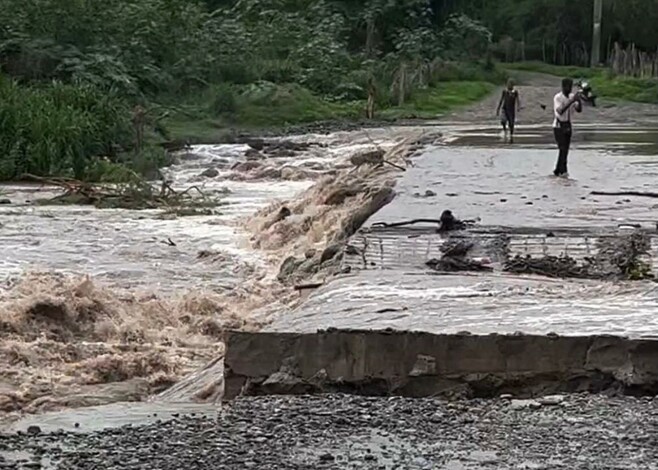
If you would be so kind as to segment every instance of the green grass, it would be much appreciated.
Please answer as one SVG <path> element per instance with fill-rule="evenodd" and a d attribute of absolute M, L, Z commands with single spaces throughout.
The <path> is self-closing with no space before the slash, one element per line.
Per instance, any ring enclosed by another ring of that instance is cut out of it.
<path fill-rule="evenodd" d="M 504 64 L 504 67 L 509 70 L 516 70 L 540 73 L 562 77 L 567 77 L 589 79 L 600 75 L 606 72 L 606 69 L 594 68 L 590 68 L 571 66 L 561 66 L 544 63 L 543 62 L 529 61 L 530 62 L 508 63 Z"/>
<path fill-rule="evenodd" d="M 366 104 L 362 102 L 338 102 L 325 99 L 298 85 L 276 85 L 269 82 L 237 87 L 222 86 L 209 88 L 197 96 L 188 97 L 185 104 L 177 106 L 181 112 L 174 113 L 163 122 L 172 139 L 198 143 L 211 143 L 225 140 L 238 131 L 280 130 L 296 125 L 324 121 L 336 121 L 355 120 L 362 116 Z"/>
<path fill-rule="evenodd" d="M 591 83 L 596 93 L 601 96 L 611 99 L 654 104 L 658 104 L 658 79 L 644 79 L 629 77 L 616 77 L 609 75 L 603 75 L 591 79 Z"/>
<path fill-rule="evenodd" d="M 401 106 L 389 108 L 381 112 L 381 117 L 388 119 L 408 119 L 412 118 L 427 119 L 435 118 L 448 112 L 483 99 L 495 89 L 495 84 L 479 81 L 461 81 L 459 82 L 443 82 L 429 88 L 415 92 L 407 103 Z"/>
<path fill-rule="evenodd" d="M 559 66 L 537 62 L 525 62 L 521 63 L 505 64 L 506 69 L 543 73 L 560 77 L 571 77 L 575 79 L 581 78 L 589 80 L 596 94 L 609 100 L 617 100 L 655 104 L 658 104 L 658 79 L 646 79 L 613 75 L 609 69 L 599 68 L 588 68 L 569 66 Z"/>
<path fill-rule="evenodd" d="M 211 143 L 225 140 L 239 130 L 279 130 L 292 126 L 320 122 L 341 122 L 365 119 L 365 101 L 338 102 L 325 99 L 297 85 L 260 84 L 231 89 L 210 89 L 199 96 L 188 99 L 188 103 L 164 122 L 171 138 L 196 143 Z M 484 81 L 449 81 L 439 83 L 426 89 L 415 91 L 405 105 L 376 109 L 375 118 L 379 120 L 412 119 L 431 119 L 482 99 L 495 89 L 494 85 Z"/>

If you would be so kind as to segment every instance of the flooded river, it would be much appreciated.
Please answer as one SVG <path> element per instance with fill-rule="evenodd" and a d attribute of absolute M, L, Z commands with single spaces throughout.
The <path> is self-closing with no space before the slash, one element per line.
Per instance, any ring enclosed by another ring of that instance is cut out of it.
<path fill-rule="evenodd" d="M 550 178 L 556 154 L 548 127 L 522 127 L 514 146 L 503 142 L 496 128 L 430 123 L 424 127 L 399 127 L 291 137 L 290 141 L 316 144 L 287 157 L 268 158 L 265 165 L 300 170 L 292 180 L 277 178 L 244 179 L 232 166 L 246 161 L 247 145 L 199 146 L 180 156 L 179 162 L 165 171 L 177 190 L 197 184 L 206 195 L 222 199 L 214 214 L 177 217 L 160 210 L 139 211 L 72 206 L 33 205 L 30 201 L 57 194 L 52 188 L 18 185 L 0 186 L 0 195 L 12 203 L 0 206 L 0 279 L 7 294 L 26 271 L 86 275 L 112 292 L 148 292 L 162 299 L 195 290 L 213 294 L 247 290 L 246 279 L 275 279 L 281 260 L 253 247 L 244 223 L 248 216 L 278 200 L 293 200 L 325 174 L 331 174 L 356 151 L 380 146 L 386 149 L 415 132 L 442 136 L 430 139 L 405 172 L 397 173 L 396 198 L 365 223 L 366 232 L 377 222 L 389 223 L 418 218 L 437 219 L 444 209 L 450 209 L 460 218 L 475 219 L 484 234 L 489 227 L 506 228 L 520 255 L 536 248 L 562 253 L 583 248 L 583 256 L 591 255 L 589 241 L 635 223 L 654 231 L 656 198 L 592 196 L 590 191 L 651 191 L 658 175 L 657 127 L 596 126 L 578 128 L 570 163 L 570 180 Z M 379 245 L 371 245 L 367 263 L 347 256 L 343 262 L 352 272 L 324 285 L 304 303 L 291 310 L 282 307 L 266 330 L 308 332 L 328 327 L 416 329 L 437 332 L 503 333 L 616 334 L 654 338 L 658 333 L 658 305 L 654 284 L 561 280 L 500 274 L 430 275 L 424 264 L 442 237 L 416 237 L 402 231 L 387 238 L 374 233 Z M 236 306 L 234 299 L 217 304 L 189 298 L 182 311 L 174 314 L 167 303 L 134 313 L 135 301 L 102 309 L 103 332 L 97 324 L 62 341 L 28 336 L 25 343 L 5 342 L 0 353 L 13 366 L 0 382 L 0 399 L 7 389 L 4 405 L 13 410 L 31 404 L 37 412 L 45 402 L 40 398 L 57 392 L 66 397 L 70 386 L 93 387 L 105 380 L 147 376 L 150 387 L 164 377 L 182 377 L 216 354 L 217 334 L 227 324 L 213 325 L 213 318 Z M 73 302 L 78 316 L 105 300 L 83 294 L 76 285 L 70 295 L 60 295 L 59 302 Z M 31 287 L 24 286 L 18 306 L 24 313 Z M 523 238 L 528 230 L 540 235 L 539 245 Z M 149 320 L 149 331 L 141 331 L 134 321 Z M 211 179 L 200 175 L 210 167 L 218 171 Z M 68 422 L 66 416 L 53 418 L 57 424 Z M 209 350 L 208 355 L 198 354 L 200 344 Z M 349 243 L 360 243 L 358 234 Z M 276 298 L 263 296 L 272 305 Z M 113 407 L 106 413 L 120 415 Z"/>

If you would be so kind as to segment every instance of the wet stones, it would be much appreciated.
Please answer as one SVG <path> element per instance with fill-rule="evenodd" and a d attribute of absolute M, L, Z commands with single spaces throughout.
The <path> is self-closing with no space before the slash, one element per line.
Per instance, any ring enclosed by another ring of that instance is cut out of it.
<path fill-rule="evenodd" d="M 26 433 L 31 436 L 36 436 L 40 434 L 41 434 L 42 431 L 40 427 L 35 425 L 31 425 L 27 428 Z"/>
<path fill-rule="evenodd" d="M 3 439 L 13 451 L 29 453 L 37 446 L 46 449 L 41 458 L 54 462 L 53 467 L 73 470 L 92 469 L 117 469 L 203 470 L 221 467 L 227 469 L 292 470 L 302 468 L 332 469 L 341 468 L 372 470 L 382 468 L 419 470 L 433 468 L 521 468 L 541 468 L 580 469 L 627 468 L 630 461 L 635 468 L 651 468 L 658 457 L 652 433 L 656 425 L 654 404 L 640 400 L 583 395 L 568 396 L 569 413 L 560 407 L 540 407 L 538 412 L 528 408 L 512 409 L 508 400 L 459 400 L 451 402 L 436 400 L 327 394 L 320 396 L 289 397 L 279 396 L 244 397 L 237 399 L 216 418 L 199 418 L 182 415 L 174 421 L 102 431 L 89 434 L 64 433 L 53 443 L 48 443 L 48 436 L 11 436 Z M 0 459 L 0 467 L 19 468 L 35 459 L 27 459 L 19 463 Z M 613 434 L 614 439 L 600 439 Z"/>
<path fill-rule="evenodd" d="M 419 192 L 414 193 L 414 197 L 419 198 L 427 198 L 434 197 L 438 194 L 437 193 L 433 191 L 428 189 L 423 193 L 422 194 Z"/>
<path fill-rule="evenodd" d="M 263 150 L 265 147 L 265 143 L 263 139 L 252 139 L 245 142 L 250 148 L 250 150 L 254 150 L 259 152 Z"/>
<path fill-rule="evenodd" d="M 288 140 L 281 140 L 267 141 L 260 139 L 251 139 L 245 142 L 250 147 L 244 155 L 248 158 L 258 159 L 265 158 L 287 158 L 294 157 L 298 152 L 306 151 L 313 146 L 317 146 L 318 144 L 306 142 L 295 142 Z"/>
<path fill-rule="evenodd" d="M 566 397 L 563 395 L 548 395 L 550 396 L 545 396 L 541 398 L 538 400 L 541 405 L 546 406 L 555 406 L 560 405 L 565 401 Z"/>
<path fill-rule="evenodd" d="M 474 246 L 473 242 L 466 240 L 449 240 L 440 248 L 443 254 L 440 259 L 431 259 L 426 262 L 427 266 L 436 271 L 445 272 L 474 271 L 491 271 L 494 269 L 482 260 L 473 259 L 469 257 L 469 253 Z"/>
<path fill-rule="evenodd" d="M 304 254 L 304 258 L 290 257 L 285 260 L 280 267 L 277 279 L 284 284 L 288 284 L 299 281 L 305 281 L 311 278 L 321 270 L 328 272 L 338 273 L 340 270 L 340 262 L 342 258 L 342 244 L 335 243 L 328 246 L 318 255 L 318 251 L 314 249 L 307 250 Z"/>
<path fill-rule="evenodd" d="M 266 167 L 254 172 L 254 179 L 281 179 L 282 174 L 282 170 L 277 168 L 271 167 Z"/>
<path fill-rule="evenodd" d="M 248 162 L 249 161 L 256 161 L 265 159 L 265 156 L 258 150 L 251 148 L 245 152 L 245 156 Z"/>
<path fill-rule="evenodd" d="M 337 254 L 341 251 L 342 245 L 337 243 L 327 246 L 323 251 L 320 258 L 320 263 L 323 263 L 332 259 L 336 257 Z"/>
<path fill-rule="evenodd" d="M 577 260 L 565 255 L 536 257 L 517 255 L 513 258 L 506 260 L 503 267 L 504 271 L 520 274 L 531 274 L 559 278 L 621 279 L 632 280 L 650 279 L 654 277 L 649 264 L 644 260 L 648 255 L 650 244 L 649 235 L 636 231 L 631 234 L 608 237 L 601 237 L 598 242 L 598 249 L 595 255 L 581 260 Z M 555 238 L 555 233 L 549 232 L 547 238 Z"/>
<path fill-rule="evenodd" d="M 284 206 L 279 209 L 275 216 L 274 223 L 279 222 L 291 216 L 292 213 L 289 208 L 288 208 Z"/>
<path fill-rule="evenodd" d="M 219 171 L 215 168 L 208 168 L 202 172 L 200 176 L 207 178 L 215 178 L 219 175 Z"/>
<path fill-rule="evenodd" d="M 258 169 L 262 167 L 262 163 L 255 161 L 247 161 L 243 162 L 238 162 L 234 164 L 230 169 L 237 172 L 249 172 L 255 169 Z"/>
<path fill-rule="evenodd" d="M 299 181 L 309 179 L 310 175 L 305 171 L 299 168 L 287 166 L 281 169 L 281 179 L 289 181 Z"/>
<path fill-rule="evenodd" d="M 330 205 L 335 206 L 343 204 L 347 198 L 353 197 L 361 193 L 364 189 L 362 185 L 351 185 L 349 186 L 341 186 L 331 191 L 324 201 L 324 205 Z"/>
<path fill-rule="evenodd" d="M 382 149 L 378 149 L 357 153 L 350 158 L 350 163 L 354 166 L 359 167 L 363 165 L 380 165 L 384 163 L 384 159 L 385 151 Z"/>
<path fill-rule="evenodd" d="M 516 255 L 514 258 L 507 260 L 504 264 L 503 270 L 517 274 L 532 274 L 558 278 L 561 277 L 584 278 L 588 278 L 588 271 L 586 267 L 580 266 L 573 258 L 566 256 L 547 256 L 535 258 L 529 256 L 524 256 Z"/>
<path fill-rule="evenodd" d="M 277 278 L 280 282 L 286 282 L 292 277 L 299 267 L 304 261 L 291 256 L 285 259 L 282 264 L 280 268 L 278 273 Z"/>
<path fill-rule="evenodd" d="M 542 407 L 541 403 L 535 400 L 527 399 L 512 399 L 510 402 L 510 408 L 513 410 L 529 410 L 538 409 Z"/>

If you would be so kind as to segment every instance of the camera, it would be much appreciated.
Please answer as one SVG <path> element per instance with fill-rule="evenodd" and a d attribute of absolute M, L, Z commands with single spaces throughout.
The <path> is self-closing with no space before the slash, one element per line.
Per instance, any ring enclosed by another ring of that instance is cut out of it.
<path fill-rule="evenodd" d="M 577 89 L 576 93 L 582 101 L 596 107 L 596 96 L 593 91 L 591 86 L 587 81 L 580 80 L 575 83 Z"/>

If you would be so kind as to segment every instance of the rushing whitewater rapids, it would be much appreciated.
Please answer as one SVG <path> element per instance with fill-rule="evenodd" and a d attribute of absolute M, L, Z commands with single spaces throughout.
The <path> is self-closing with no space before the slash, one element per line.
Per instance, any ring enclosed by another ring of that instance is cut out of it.
<path fill-rule="evenodd" d="M 0 192 L 11 204 L 0 205 L 0 276 L 3 286 L 0 292 L 0 360 L 4 366 L 0 378 L 0 408 L 4 411 L 35 411 L 140 399 L 163 389 L 222 352 L 221 335 L 226 328 L 256 329 L 270 320 L 260 307 L 286 305 L 297 298 L 291 290 L 280 285 L 275 278 L 283 257 L 316 248 L 320 254 L 328 243 L 327 234 L 337 231 L 341 219 L 336 214 L 348 214 L 359 205 L 359 197 L 346 200 L 338 210 L 321 209 L 325 195 L 319 190 L 308 192 L 298 208 L 294 198 L 315 185 L 329 185 L 337 171 L 346 172 L 351 168 L 349 158 L 356 153 L 377 148 L 390 149 L 408 137 L 423 134 L 423 129 L 400 128 L 288 138 L 286 142 L 300 142 L 302 150 L 256 159 L 248 158 L 248 145 L 199 146 L 179 156 L 179 162 L 165 171 L 175 190 L 197 185 L 206 196 L 221 199 L 212 215 L 179 216 L 163 210 L 98 209 L 88 206 L 60 206 L 33 204 L 35 200 L 57 195 L 57 188 L 16 185 L 1 186 Z M 269 233 L 263 225 L 286 199 L 296 213 Z M 385 176 L 395 170 L 387 169 L 378 172 Z M 209 169 L 216 170 L 207 177 L 202 174 Z"/>
<path fill-rule="evenodd" d="M 568 254 L 580 259 L 596 255 L 601 237 L 616 236 L 620 225 L 637 224 L 648 234 L 648 265 L 656 268 L 654 198 L 591 196 L 591 190 L 651 190 L 658 166 L 655 109 L 630 104 L 635 125 L 610 124 L 619 114 L 615 104 L 588 111 L 577 127 L 571 164 L 573 180 L 558 181 L 548 177 L 555 157 L 550 131 L 538 106 L 521 114 L 524 121 L 514 146 L 506 145 L 487 123 L 496 96 L 456 116 L 455 125 L 438 122 L 325 134 L 306 134 L 263 142 L 198 146 L 178 156 L 178 162 L 163 173 L 177 191 L 196 185 L 206 197 L 221 201 L 205 215 L 183 215 L 167 210 L 97 209 L 87 206 L 33 204 L 58 193 L 56 188 L 21 185 L 0 185 L 0 334 L 0 412 L 33 412 L 145 399 L 164 390 L 223 353 L 223 334 L 227 329 L 307 332 L 322 328 L 389 328 L 478 333 L 526 332 L 571 334 L 608 333 L 655 337 L 654 285 L 646 280 L 629 285 L 597 280 L 559 281 L 537 276 L 508 276 L 496 264 L 494 273 L 428 275 L 425 262 L 439 254 L 443 237 L 411 234 L 399 229 L 383 233 L 372 229 L 375 222 L 392 223 L 415 218 L 437 219 L 443 209 L 451 209 L 459 217 L 476 220 L 476 237 L 489 237 L 492 227 L 509 235 L 505 245 L 511 255 Z M 203 371 L 170 391 L 176 399 L 194 389 L 194 400 L 214 399 L 221 394 L 221 381 L 214 377 L 204 389 L 193 382 Z M 354 167 L 353 156 L 380 148 L 394 165 Z M 522 89 L 527 102 L 542 102 L 551 90 L 548 81 Z M 293 288 L 294 284 L 325 284 L 306 301 Z"/>

